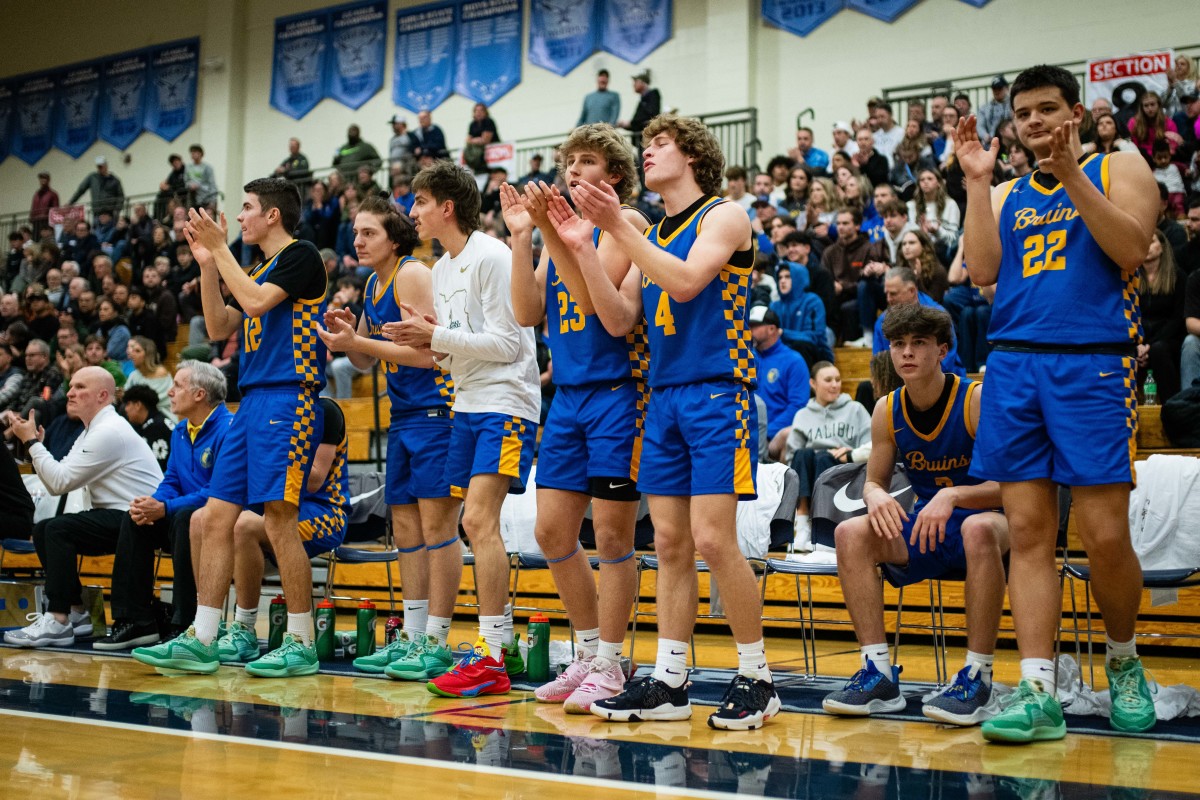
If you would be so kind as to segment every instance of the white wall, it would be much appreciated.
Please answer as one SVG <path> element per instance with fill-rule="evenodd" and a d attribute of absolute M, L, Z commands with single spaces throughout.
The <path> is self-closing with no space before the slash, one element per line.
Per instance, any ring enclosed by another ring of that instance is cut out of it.
<path fill-rule="evenodd" d="M 995 0 L 980 10 L 958 0 L 923 0 L 892 25 L 846 10 L 804 39 L 774 28 L 761 21 L 759 0 L 676 0 L 674 38 L 646 59 L 666 107 L 696 114 L 752 106 L 759 108 L 759 136 L 764 146 L 762 162 L 791 143 L 797 111 L 813 107 L 818 145 L 826 145 L 833 121 L 863 115 L 865 99 L 887 87 L 1000 71 L 1011 74 L 1037 61 L 1064 62 L 1153 48 L 1195 44 L 1200 29 L 1186 25 L 1188 0 Z M 100 14 L 92 1 L 59 0 L 55 18 L 78 20 L 66 25 L 46 21 L 44 2 L 5 0 L 7 40 L 21 45 L 0 49 L 0 76 L 11 76 L 199 34 L 202 61 L 220 61 L 201 70 L 196 124 L 172 144 L 146 133 L 123 154 L 100 142 L 77 160 L 55 150 L 33 168 L 12 157 L 0 164 L 0 213 L 27 209 L 38 171 L 47 169 L 64 200 L 93 166 L 95 155 L 106 155 L 129 194 L 153 192 L 167 171 L 166 156 L 201 141 L 232 205 L 243 181 L 269 172 L 284 157 L 288 137 L 297 136 L 314 166 L 329 164 L 350 123 L 359 123 L 365 138 L 385 153 L 391 113 L 391 63 L 385 65 L 385 89 L 356 112 L 327 99 L 299 122 L 269 107 L 274 18 L 334 4 L 315 0 L 195 0 L 189 3 L 149 3 L 136 0 L 107 0 Z M 612 87 L 622 94 L 622 116 L 630 116 L 637 102 L 629 78 L 635 66 L 599 52 L 564 78 L 526 63 L 521 84 L 491 107 L 501 134 L 508 140 L 566 132 L 577 118 L 581 97 L 593 88 L 595 71 L 603 67 L 613 72 Z M 463 140 L 470 117 L 471 102 L 455 95 L 433 113 L 453 147 Z M 426 0 L 391 0 L 391 9 L 422 4 Z"/>

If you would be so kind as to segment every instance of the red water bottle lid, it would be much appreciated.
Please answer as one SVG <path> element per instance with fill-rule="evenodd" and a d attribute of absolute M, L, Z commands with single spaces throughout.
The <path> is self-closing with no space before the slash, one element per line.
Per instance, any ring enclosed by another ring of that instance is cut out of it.
<path fill-rule="evenodd" d="M 529 619 L 529 623 L 549 623 L 549 618 L 540 612 L 535 612 Z"/>
<path fill-rule="evenodd" d="M 279 604 L 287 604 L 283 595 L 276 595 L 271 602 L 272 605 Z"/>
<path fill-rule="evenodd" d="M 358 607 L 361 609 L 375 609 L 376 605 L 368 599 L 363 598 L 360 602 Z"/>
<path fill-rule="evenodd" d="M 318 604 L 317 608 L 334 608 L 334 603 L 327 598 L 321 600 Z"/>

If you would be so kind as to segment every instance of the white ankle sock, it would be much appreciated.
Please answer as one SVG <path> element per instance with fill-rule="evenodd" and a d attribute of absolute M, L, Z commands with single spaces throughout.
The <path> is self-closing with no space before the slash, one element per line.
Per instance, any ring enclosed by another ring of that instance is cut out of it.
<path fill-rule="evenodd" d="M 404 600 L 403 605 L 403 629 L 411 639 L 425 632 L 428 624 L 428 614 L 429 600 Z"/>
<path fill-rule="evenodd" d="M 1021 680 L 1027 679 L 1033 681 L 1043 691 L 1054 695 L 1056 689 L 1055 685 L 1054 664 L 1050 659 L 1032 659 L 1021 659 L 1020 664 Z"/>
<path fill-rule="evenodd" d="M 767 664 L 764 640 L 760 638 L 757 642 L 746 644 L 737 643 L 738 663 L 738 673 L 743 676 L 759 680 L 771 681 L 771 674 Z"/>
<path fill-rule="evenodd" d="M 312 611 L 295 614 L 288 612 L 287 617 L 287 632 L 300 639 L 301 643 L 307 647 L 312 646 L 313 635 L 312 630 L 313 626 Z"/>
<path fill-rule="evenodd" d="M 195 619 L 193 624 L 196 638 L 202 643 L 206 645 L 210 644 L 217 635 L 222 614 L 220 609 L 201 605 L 197 607 Z"/>
<path fill-rule="evenodd" d="M 258 610 L 257 606 L 252 609 L 247 609 L 237 606 L 235 612 L 235 621 L 247 628 L 253 631 L 256 629 Z"/>
<path fill-rule="evenodd" d="M 595 656 L 600 639 L 599 628 L 584 630 L 576 630 L 576 650 L 586 659 Z"/>
<path fill-rule="evenodd" d="M 446 645 L 451 627 L 452 619 L 433 616 L 429 616 L 426 623 L 425 634 L 436 638 L 441 645 Z"/>
<path fill-rule="evenodd" d="M 860 648 L 864 662 L 868 660 L 874 663 L 876 669 L 881 673 L 890 681 L 894 678 L 893 677 L 890 660 L 890 651 L 886 643 L 879 643 L 863 646 Z"/>
<path fill-rule="evenodd" d="M 1136 657 L 1136 638 L 1132 638 L 1127 642 L 1118 642 L 1106 637 L 1106 662 L 1110 662 L 1114 659 Z"/>
<path fill-rule="evenodd" d="M 613 643 L 600 640 L 595 654 L 599 658 L 605 658 L 614 663 L 619 663 L 623 646 L 623 642 L 617 642 Z"/>
<path fill-rule="evenodd" d="M 506 646 L 512 645 L 514 641 L 514 628 L 512 608 L 511 603 L 507 603 L 504 608 L 503 623 L 504 621 L 503 632 L 503 644 Z"/>
<path fill-rule="evenodd" d="M 502 614 L 497 616 L 479 616 L 479 635 L 486 643 L 490 651 L 490 656 L 500 662 L 504 657 L 502 651 L 504 644 L 504 626 L 505 618 Z"/>
<path fill-rule="evenodd" d="M 688 673 L 687 664 L 688 644 L 684 642 L 664 639 L 658 639 L 658 650 L 653 674 L 654 678 L 674 688 L 682 687 L 686 681 Z"/>
<path fill-rule="evenodd" d="M 980 677 L 986 685 L 990 685 L 992 681 L 994 654 L 982 654 L 967 650 L 965 665 L 978 667 Z"/>

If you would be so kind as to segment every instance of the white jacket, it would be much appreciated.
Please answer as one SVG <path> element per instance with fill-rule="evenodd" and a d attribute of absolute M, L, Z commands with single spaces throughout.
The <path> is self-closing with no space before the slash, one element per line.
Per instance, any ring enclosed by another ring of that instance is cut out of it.
<path fill-rule="evenodd" d="M 1200 459 L 1194 457 L 1154 454 L 1148 460 L 1136 462 L 1137 484 L 1130 497 L 1129 518 L 1132 543 L 1144 570 L 1200 566 Z"/>

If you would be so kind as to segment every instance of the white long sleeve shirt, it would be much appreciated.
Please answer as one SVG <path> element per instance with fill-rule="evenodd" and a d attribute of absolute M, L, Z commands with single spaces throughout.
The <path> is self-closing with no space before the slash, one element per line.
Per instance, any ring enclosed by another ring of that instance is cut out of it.
<path fill-rule="evenodd" d="M 439 324 L 433 334 L 431 346 L 434 351 L 448 354 L 441 364 L 448 367 L 455 385 L 455 413 L 502 413 L 535 422 L 539 419 L 541 403 L 534 331 L 518 325 L 511 303 L 512 253 L 506 245 L 480 231 L 471 234 L 464 249 L 454 259 L 446 252 L 435 265 L 432 273 L 435 313 Z"/>
<path fill-rule="evenodd" d="M 29 448 L 34 470 L 52 495 L 61 495 L 85 486 L 89 489 L 92 508 L 127 511 L 132 498 L 152 495 L 162 480 L 162 472 L 154 455 L 147 443 L 112 406 L 100 410 L 86 427 L 62 461 L 56 461 L 44 445 L 38 443 Z"/>

